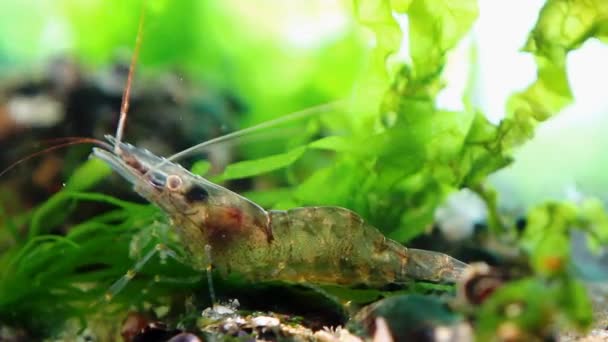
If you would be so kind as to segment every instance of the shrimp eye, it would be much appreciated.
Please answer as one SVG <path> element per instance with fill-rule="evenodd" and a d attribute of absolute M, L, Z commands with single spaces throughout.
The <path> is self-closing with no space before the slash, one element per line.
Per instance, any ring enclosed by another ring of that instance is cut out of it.
<path fill-rule="evenodd" d="M 196 202 L 201 202 L 206 200 L 209 196 L 208 192 L 203 188 L 199 186 L 195 185 L 193 185 L 185 194 L 185 198 L 189 203 Z"/>
<path fill-rule="evenodd" d="M 177 190 L 181 187 L 182 183 L 182 181 L 180 177 L 176 175 L 170 175 L 167 177 L 167 181 L 166 184 L 168 189 L 173 191 Z"/>

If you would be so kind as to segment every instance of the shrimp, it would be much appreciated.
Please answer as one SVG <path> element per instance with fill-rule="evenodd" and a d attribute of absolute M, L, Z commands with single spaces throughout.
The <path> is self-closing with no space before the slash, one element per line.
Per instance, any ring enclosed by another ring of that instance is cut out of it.
<path fill-rule="evenodd" d="M 303 207 L 286 210 L 266 210 L 244 197 L 193 173 L 177 164 L 108 135 L 106 138 L 119 154 L 103 148 L 93 148 L 92 156 L 107 162 L 113 169 L 133 185 L 134 191 L 161 209 L 169 218 L 188 254 L 188 261 L 195 269 L 206 270 L 210 264 L 223 275 L 235 272 L 252 281 L 273 280 L 301 283 L 348 285 L 362 284 L 375 287 L 412 280 L 453 283 L 459 280 L 468 265 L 448 255 L 431 251 L 408 248 L 386 237 L 376 228 L 365 222 L 359 215 L 345 208 L 329 206 Z M 210 259 L 209 249 L 214 255 Z"/>

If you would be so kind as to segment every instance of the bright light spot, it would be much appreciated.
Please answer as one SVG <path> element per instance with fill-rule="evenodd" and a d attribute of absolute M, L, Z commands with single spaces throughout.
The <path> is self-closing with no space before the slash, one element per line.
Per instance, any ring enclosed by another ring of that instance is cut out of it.
<path fill-rule="evenodd" d="M 63 105 L 56 100 L 48 96 L 40 95 L 35 96 L 14 96 L 10 98 L 7 104 L 7 111 L 10 117 L 19 125 L 37 127 L 50 127 L 62 121 L 65 115 Z"/>
<path fill-rule="evenodd" d="M 286 18 L 284 33 L 287 43 L 297 48 L 310 49 L 318 48 L 324 42 L 335 38 L 344 32 L 347 26 L 347 19 L 343 10 L 337 7 L 337 3 L 328 2 L 320 4 L 318 12 L 314 15 L 307 15 L 295 14 L 291 15 Z"/>
<path fill-rule="evenodd" d="M 608 109 L 608 100 L 604 86 L 598 86 L 598 80 L 608 80 L 608 46 L 594 39 L 588 41 L 580 48 L 569 53 L 567 64 L 568 79 L 569 79 L 574 98 L 574 103 L 563 111 L 565 112 L 556 118 L 554 126 L 564 128 L 571 125 L 583 125 L 593 122 L 597 122 Z"/>
<path fill-rule="evenodd" d="M 589 40 L 582 47 L 569 53 L 567 63 L 567 69 L 568 77 L 574 98 L 574 102 L 559 114 L 539 127 L 538 134 L 562 135 L 576 128 L 583 129 L 598 122 L 608 110 L 608 100 L 602 87 L 598 85 L 597 80 L 608 80 L 608 46 L 596 40 Z"/>
<path fill-rule="evenodd" d="M 400 48 L 395 54 L 391 56 L 391 58 L 402 63 L 411 63 L 409 47 L 409 22 L 408 18 L 406 14 L 393 13 L 393 16 L 399 25 L 403 35 L 401 43 Z"/>
<path fill-rule="evenodd" d="M 485 222 L 487 219 L 487 208 L 485 202 L 480 198 L 478 194 L 467 188 L 465 188 L 457 192 L 450 194 L 443 204 L 437 208 L 434 215 L 439 229 L 448 241 L 460 241 L 470 237 L 473 233 L 476 224 Z"/>
<path fill-rule="evenodd" d="M 463 39 L 460 43 L 454 50 L 450 52 L 447 62 L 443 72 L 443 77 L 448 81 L 446 87 L 440 91 L 436 99 L 438 108 L 454 111 L 461 111 L 464 109 L 463 96 L 469 81 L 470 73 L 472 67 L 471 62 L 471 46 L 472 40 L 470 35 Z"/>
<path fill-rule="evenodd" d="M 477 106 L 484 112 L 490 121 L 496 123 L 504 117 L 506 101 L 515 91 L 524 89 L 536 78 L 536 70 L 533 58 L 530 54 L 519 52 L 526 40 L 529 32 L 537 19 L 537 15 L 544 1 L 540 0 L 525 0 L 509 1 L 479 0 L 480 14 L 474 29 L 479 48 L 478 53 L 479 73 L 477 89 L 479 102 Z"/>
<path fill-rule="evenodd" d="M 72 38 L 71 29 L 65 20 L 56 17 L 48 18 L 40 36 L 40 42 L 38 45 L 40 50 L 49 55 L 59 55 L 69 50 L 72 46 Z"/>
<path fill-rule="evenodd" d="M 302 49 L 315 49 L 327 42 L 338 38 L 346 32 L 349 25 L 350 15 L 345 10 L 342 2 L 338 0 L 324 0 L 295 2 L 266 0 L 258 1 L 226 0 L 226 8 L 230 9 L 231 16 L 238 19 L 238 24 L 244 27 L 251 26 L 249 33 L 256 39 L 269 40 L 282 39 L 287 46 Z"/>

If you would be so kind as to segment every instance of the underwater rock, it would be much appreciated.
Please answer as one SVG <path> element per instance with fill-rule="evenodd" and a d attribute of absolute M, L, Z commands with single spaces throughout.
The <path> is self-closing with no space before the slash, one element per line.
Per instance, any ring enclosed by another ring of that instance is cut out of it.
<path fill-rule="evenodd" d="M 384 336 L 386 332 L 378 331 L 385 323 L 388 328 L 393 341 L 467 341 L 472 340 L 471 330 L 468 324 L 464 323 L 461 317 L 449 309 L 446 303 L 435 297 L 412 294 L 391 297 L 381 300 L 363 308 L 352 320 L 347 326 L 353 332 L 366 336 Z M 378 321 L 381 324 L 379 328 Z"/>

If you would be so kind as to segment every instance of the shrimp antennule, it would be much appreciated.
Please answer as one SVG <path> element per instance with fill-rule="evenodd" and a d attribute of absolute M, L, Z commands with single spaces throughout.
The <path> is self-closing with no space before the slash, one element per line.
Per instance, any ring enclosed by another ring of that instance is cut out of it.
<path fill-rule="evenodd" d="M 132 57 L 127 78 L 125 90 L 124 90 L 121 104 L 120 115 L 116 133 L 116 142 L 114 148 L 114 153 L 119 155 L 120 151 L 119 145 L 122 139 L 125 124 L 129 107 L 129 101 L 132 82 L 136 64 L 140 49 L 142 39 L 145 11 L 145 6 L 142 6 L 140 18 L 138 26 L 138 33 L 137 33 L 135 49 Z"/>

